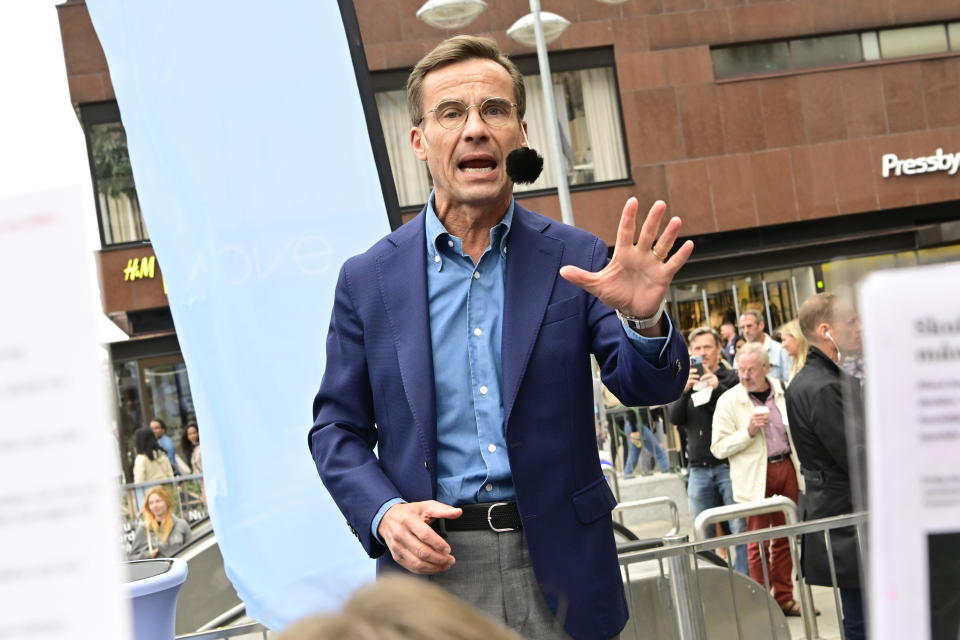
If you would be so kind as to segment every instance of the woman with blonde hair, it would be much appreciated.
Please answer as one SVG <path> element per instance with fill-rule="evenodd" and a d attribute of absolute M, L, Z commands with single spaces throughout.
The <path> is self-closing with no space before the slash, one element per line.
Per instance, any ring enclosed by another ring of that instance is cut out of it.
<path fill-rule="evenodd" d="M 785 350 L 792 360 L 792 367 L 785 382 L 789 383 L 796 374 L 802 369 L 806 362 L 807 354 L 810 345 L 800 329 L 799 321 L 794 319 L 781 326 L 778 330 L 781 337 L 781 343 Z"/>
<path fill-rule="evenodd" d="M 440 588 L 428 582 L 397 574 L 383 577 L 357 591 L 348 601 L 339 613 L 306 618 L 293 624 L 279 636 L 279 640 L 522 640 L 521 636 Z"/>
<path fill-rule="evenodd" d="M 169 557 L 177 550 L 191 540 L 191 531 L 187 522 L 173 514 L 173 501 L 166 489 L 160 486 L 155 486 L 148 490 L 142 510 L 142 520 L 136 531 L 129 559 L 145 559 Z"/>

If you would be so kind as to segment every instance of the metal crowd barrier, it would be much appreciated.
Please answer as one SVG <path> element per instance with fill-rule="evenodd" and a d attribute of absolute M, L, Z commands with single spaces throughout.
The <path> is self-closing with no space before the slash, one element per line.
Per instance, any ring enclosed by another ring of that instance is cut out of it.
<path fill-rule="evenodd" d="M 259 634 L 263 640 L 267 640 L 268 636 L 268 629 L 259 623 L 249 623 L 240 625 L 225 627 L 204 631 L 176 636 L 176 640 L 217 640 L 255 634 Z"/>
<path fill-rule="evenodd" d="M 820 639 L 810 588 L 804 581 L 797 548 L 797 536 L 820 533 L 826 541 L 839 634 L 843 637 L 840 601 L 829 531 L 852 526 L 857 527 L 859 552 L 862 558 L 861 528 L 866 522 L 866 513 L 858 513 L 800 523 L 797 505 L 782 495 L 760 501 L 719 507 L 702 512 L 694 522 L 696 541 L 690 542 L 687 535 L 678 535 L 675 529 L 668 533 L 656 548 L 650 548 L 649 541 L 636 543 L 641 549 L 632 550 L 631 544 L 619 545 L 619 561 L 623 571 L 631 619 L 620 636 L 622 640 L 789 640 L 791 636 L 785 617 L 770 592 L 770 579 L 765 557 L 761 554 L 764 585 L 734 571 L 732 565 L 720 566 L 703 559 L 703 553 L 725 548 L 729 558 L 737 545 L 786 537 L 789 541 L 794 570 L 795 589 L 800 599 L 805 640 Z M 714 538 L 705 537 L 712 524 L 735 518 L 776 512 L 784 513 L 787 525 Z"/>

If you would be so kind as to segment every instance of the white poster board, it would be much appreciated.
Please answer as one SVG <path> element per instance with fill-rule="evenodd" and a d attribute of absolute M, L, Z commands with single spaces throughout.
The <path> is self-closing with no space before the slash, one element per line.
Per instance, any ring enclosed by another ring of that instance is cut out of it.
<path fill-rule="evenodd" d="M 73 638 L 119 639 L 129 637 L 128 605 L 124 602 L 118 541 L 119 506 L 116 485 L 116 455 L 111 441 L 105 366 L 97 343 L 92 258 L 84 242 L 82 196 L 80 190 L 62 190 L 0 201 L 0 450 L 0 637 L 31 640 Z"/>
<path fill-rule="evenodd" d="M 867 441 L 870 521 L 869 607 L 872 639 L 955 640 L 960 636 L 960 264 L 873 273 L 860 288 L 860 310 L 863 318 L 866 368 Z"/>

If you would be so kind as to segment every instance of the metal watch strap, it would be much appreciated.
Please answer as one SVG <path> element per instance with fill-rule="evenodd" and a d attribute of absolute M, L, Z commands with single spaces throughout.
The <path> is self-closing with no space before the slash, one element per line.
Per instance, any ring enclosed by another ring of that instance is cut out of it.
<path fill-rule="evenodd" d="M 662 300 L 655 314 L 647 318 L 640 318 L 622 313 L 620 310 L 616 310 L 617 316 L 631 329 L 638 332 L 656 326 L 660 321 L 665 309 L 665 300 Z"/>

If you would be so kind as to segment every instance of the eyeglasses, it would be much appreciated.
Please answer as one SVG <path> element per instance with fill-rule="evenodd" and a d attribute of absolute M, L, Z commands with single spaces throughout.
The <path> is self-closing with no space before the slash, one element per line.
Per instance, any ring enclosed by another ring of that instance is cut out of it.
<path fill-rule="evenodd" d="M 506 126 L 511 120 L 512 110 L 518 106 L 502 98 L 489 98 L 476 105 L 468 105 L 458 100 L 448 100 L 440 102 L 436 107 L 425 112 L 421 122 L 427 113 L 435 113 L 438 124 L 444 128 L 450 130 L 456 130 L 464 126 L 467 120 L 469 108 L 476 107 L 481 118 L 487 125 L 498 128 Z"/>

